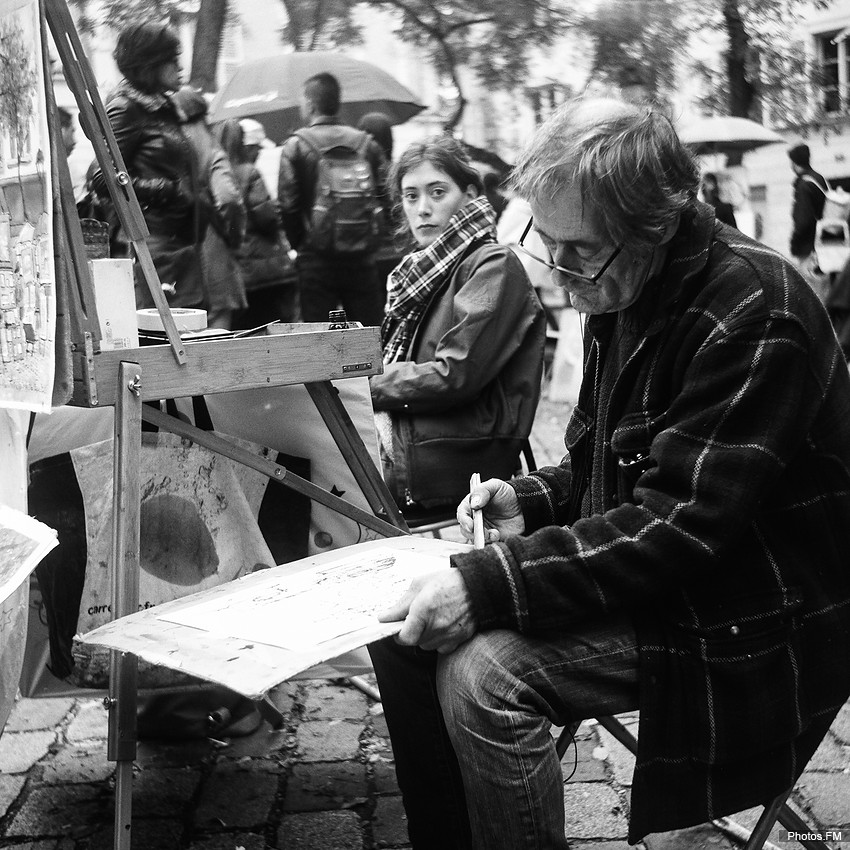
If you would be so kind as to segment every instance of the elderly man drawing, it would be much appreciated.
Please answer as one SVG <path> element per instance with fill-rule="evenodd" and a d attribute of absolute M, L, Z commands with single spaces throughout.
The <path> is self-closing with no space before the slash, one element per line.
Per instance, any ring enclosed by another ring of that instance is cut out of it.
<path fill-rule="evenodd" d="M 549 725 L 640 708 L 640 740 L 631 798 L 630 841 L 760 804 L 792 785 L 850 691 L 850 378 L 823 309 L 794 267 L 776 253 L 715 221 L 713 209 L 697 200 L 698 172 L 667 119 L 650 110 L 614 101 L 583 100 L 567 104 L 540 129 L 516 168 L 515 189 L 530 201 L 533 227 L 549 251 L 539 258 L 587 319 L 585 373 L 578 404 L 566 429 L 564 461 L 511 482 L 486 480 L 457 509 L 462 528 L 471 537 L 471 506 L 483 508 L 489 545 L 451 558 L 453 568 L 418 581 L 383 619 L 406 619 L 398 638 L 371 645 L 414 848 L 565 848 L 562 779 Z"/>

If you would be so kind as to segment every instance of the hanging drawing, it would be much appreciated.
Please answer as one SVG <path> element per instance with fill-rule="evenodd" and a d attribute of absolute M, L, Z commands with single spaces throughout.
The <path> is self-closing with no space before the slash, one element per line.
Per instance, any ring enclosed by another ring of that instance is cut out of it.
<path fill-rule="evenodd" d="M 36 410 L 49 410 L 54 376 L 55 296 L 49 142 L 38 0 L 0 0 L 0 406 Z"/>

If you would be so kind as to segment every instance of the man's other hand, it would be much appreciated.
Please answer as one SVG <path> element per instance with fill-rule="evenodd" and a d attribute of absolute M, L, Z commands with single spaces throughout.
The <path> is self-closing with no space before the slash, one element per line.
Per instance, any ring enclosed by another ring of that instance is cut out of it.
<path fill-rule="evenodd" d="M 382 623 L 404 619 L 404 624 L 396 639 L 403 645 L 417 645 L 424 650 L 435 650 L 440 653 L 450 653 L 473 636 L 477 628 L 471 609 L 470 598 L 461 574 L 457 569 L 448 569 L 422 576 L 413 580 L 408 590 L 399 602 L 379 614 L 378 618 Z"/>

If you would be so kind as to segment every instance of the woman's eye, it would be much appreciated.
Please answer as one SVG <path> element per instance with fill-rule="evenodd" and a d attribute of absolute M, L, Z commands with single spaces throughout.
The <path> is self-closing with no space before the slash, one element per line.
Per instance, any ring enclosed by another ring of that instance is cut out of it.
<path fill-rule="evenodd" d="M 415 202 L 417 197 L 415 193 L 408 192 L 402 195 L 403 201 L 406 203 L 411 203 Z"/>
<path fill-rule="evenodd" d="M 439 199 L 443 197 L 446 193 L 444 189 L 440 188 L 436 188 L 432 190 L 431 195 L 435 199 Z"/>

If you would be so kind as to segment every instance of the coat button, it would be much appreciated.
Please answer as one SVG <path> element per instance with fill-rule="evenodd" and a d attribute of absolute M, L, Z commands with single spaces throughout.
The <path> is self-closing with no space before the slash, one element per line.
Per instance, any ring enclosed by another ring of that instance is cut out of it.
<path fill-rule="evenodd" d="M 740 633 L 740 627 L 736 625 L 733 625 L 730 629 L 730 634 L 733 636 L 738 636 Z"/>

